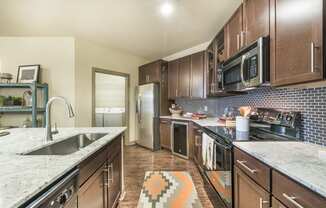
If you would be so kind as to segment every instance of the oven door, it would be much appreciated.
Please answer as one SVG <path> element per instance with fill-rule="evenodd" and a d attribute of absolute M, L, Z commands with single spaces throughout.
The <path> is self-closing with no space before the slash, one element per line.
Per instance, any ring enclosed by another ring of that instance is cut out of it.
<path fill-rule="evenodd" d="M 215 139 L 211 137 L 205 133 L 203 133 L 202 147 L 203 161 L 204 172 L 208 179 L 210 183 L 223 201 L 226 206 L 232 208 L 232 173 L 231 169 L 232 165 L 232 154 L 231 147 L 220 143 Z"/>

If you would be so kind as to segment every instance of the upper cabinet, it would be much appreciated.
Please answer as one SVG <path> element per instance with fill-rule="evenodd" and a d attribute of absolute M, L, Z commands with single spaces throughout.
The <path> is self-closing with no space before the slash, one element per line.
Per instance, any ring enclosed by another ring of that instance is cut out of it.
<path fill-rule="evenodd" d="M 178 97 L 190 97 L 190 87 L 191 69 L 191 60 L 190 56 L 187 56 L 180 59 L 179 60 L 179 65 L 178 84 Z"/>
<path fill-rule="evenodd" d="M 191 55 L 191 76 L 190 93 L 192 98 L 204 98 L 205 96 L 205 81 L 204 58 L 205 54 L 204 52 L 201 52 Z"/>
<path fill-rule="evenodd" d="M 287 85 L 319 80 L 323 79 L 323 24 L 323 0 L 271 0 L 271 56 L 271 80 L 273 86 Z"/>
<path fill-rule="evenodd" d="M 233 15 L 229 21 L 226 25 L 224 29 L 226 31 L 227 37 L 227 58 L 231 57 L 237 53 L 241 48 L 243 44 L 243 33 L 242 35 L 243 27 L 243 12 L 242 7 L 241 5 Z"/>
<path fill-rule="evenodd" d="M 205 70 L 205 52 L 200 52 L 172 61 L 168 63 L 168 95 L 169 99 L 184 98 L 204 98 L 206 94 L 205 92 L 206 86 L 205 77 L 206 79 Z"/>
<path fill-rule="evenodd" d="M 168 98 L 173 100 L 174 99 L 178 96 L 178 80 L 179 64 L 179 60 L 175 60 L 168 63 Z"/>
<path fill-rule="evenodd" d="M 269 34 L 270 11 L 269 0 L 243 0 L 243 31 L 241 35 L 240 36 L 243 46 L 249 45 L 251 43 L 255 41 L 260 37 L 267 37 Z"/>
<path fill-rule="evenodd" d="M 164 61 L 159 60 L 139 67 L 139 85 L 144 84 L 156 82 L 160 82 L 161 76 L 161 70 L 163 62 Z"/>

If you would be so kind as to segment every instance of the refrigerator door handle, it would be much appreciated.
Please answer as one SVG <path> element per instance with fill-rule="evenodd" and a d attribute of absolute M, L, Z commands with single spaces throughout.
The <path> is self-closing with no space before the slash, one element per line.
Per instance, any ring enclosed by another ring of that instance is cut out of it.
<path fill-rule="evenodd" d="M 142 103 L 140 98 L 138 98 L 137 104 L 138 118 L 138 122 L 140 123 L 142 119 L 141 120 L 142 109 L 141 111 L 142 105 Z"/>

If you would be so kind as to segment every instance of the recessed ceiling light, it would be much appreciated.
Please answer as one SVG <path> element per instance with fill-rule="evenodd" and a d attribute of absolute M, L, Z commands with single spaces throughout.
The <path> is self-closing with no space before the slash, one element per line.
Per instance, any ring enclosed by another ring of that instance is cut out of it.
<path fill-rule="evenodd" d="M 173 9 L 174 9 L 172 4 L 170 2 L 166 2 L 162 4 L 160 10 L 162 15 L 166 17 L 171 15 L 173 11 Z"/>

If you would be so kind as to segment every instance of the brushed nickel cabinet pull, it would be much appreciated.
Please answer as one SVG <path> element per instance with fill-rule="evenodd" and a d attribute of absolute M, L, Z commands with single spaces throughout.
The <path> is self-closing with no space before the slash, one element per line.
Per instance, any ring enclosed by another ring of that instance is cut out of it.
<path fill-rule="evenodd" d="M 283 196 L 284 197 L 295 206 L 298 208 L 304 208 L 304 206 L 303 206 L 296 201 L 296 197 L 290 196 L 285 193 L 282 194 Z"/>
<path fill-rule="evenodd" d="M 237 34 L 237 50 L 241 49 L 240 48 L 240 36 L 241 35 Z"/>
<path fill-rule="evenodd" d="M 260 200 L 260 204 L 259 202 L 260 206 L 259 208 L 264 208 L 264 204 L 269 204 L 269 201 L 263 200 L 261 197 Z"/>
<path fill-rule="evenodd" d="M 241 31 L 240 36 L 240 48 L 244 47 L 244 38 L 245 32 L 243 31 Z"/>
<path fill-rule="evenodd" d="M 315 50 L 321 48 L 318 46 L 316 46 L 314 42 L 311 42 L 311 49 L 310 47 L 311 53 L 311 71 L 312 73 L 316 72 L 315 69 L 321 69 L 318 67 L 316 67 L 315 62 L 315 58 L 316 58 L 315 54 Z"/>
<path fill-rule="evenodd" d="M 108 167 L 108 171 L 109 169 L 108 174 L 108 186 L 110 183 L 110 181 L 112 185 L 113 181 L 113 163 L 111 163 Z M 111 178 L 110 176 L 111 174 Z"/>
<path fill-rule="evenodd" d="M 247 161 L 243 161 L 237 160 L 238 165 L 239 164 L 251 173 L 254 174 L 259 171 L 257 171 L 257 170 L 249 168 L 247 165 L 244 164 L 248 162 Z"/>

